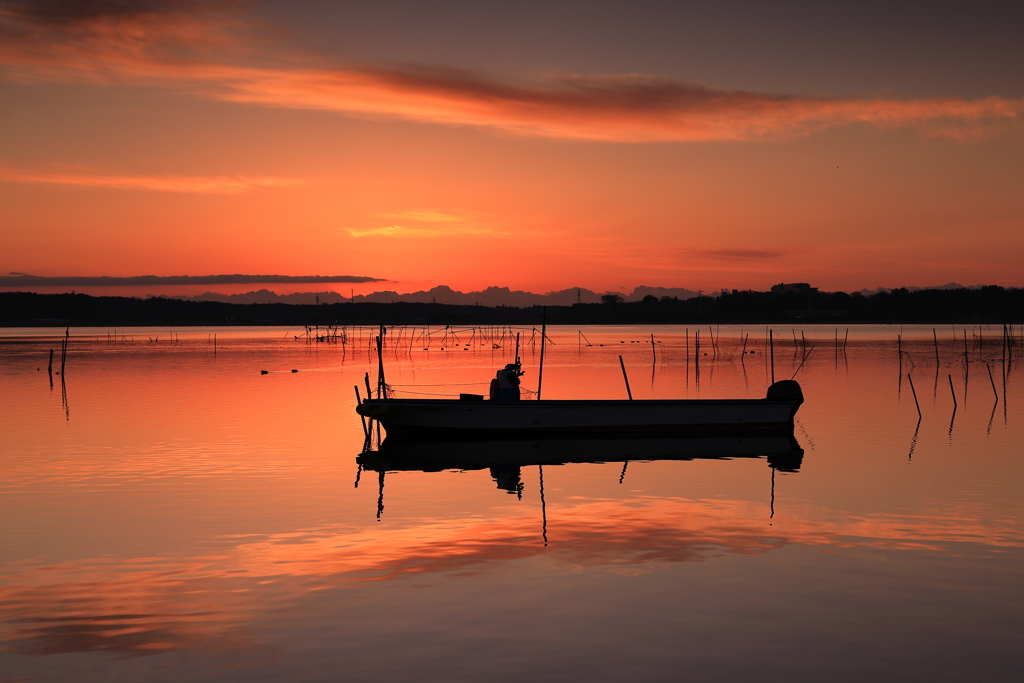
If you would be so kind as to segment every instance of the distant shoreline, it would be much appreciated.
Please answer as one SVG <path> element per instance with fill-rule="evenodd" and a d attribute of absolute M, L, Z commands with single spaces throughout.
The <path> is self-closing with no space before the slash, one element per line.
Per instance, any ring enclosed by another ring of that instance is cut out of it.
<path fill-rule="evenodd" d="M 810 296 L 789 293 L 757 292 L 727 292 L 717 297 L 696 297 L 684 300 L 648 297 L 645 301 L 521 307 L 397 302 L 391 303 L 271 304 L 242 304 L 162 298 L 100 297 L 83 294 L 40 294 L 25 292 L 0 292 L 0 327 L 187 326 L 228 326 L 356 324 L 540 324 L 545 317 L 549 324 L 594 325 L 621 324 L 763 324 L 796 323 L 861 324 L 999 324 L 1024 322 L 1024 289 L 993 286 L 976 289 L 930 290 L 884 292 L 870 296 L 817 292 Z"/>

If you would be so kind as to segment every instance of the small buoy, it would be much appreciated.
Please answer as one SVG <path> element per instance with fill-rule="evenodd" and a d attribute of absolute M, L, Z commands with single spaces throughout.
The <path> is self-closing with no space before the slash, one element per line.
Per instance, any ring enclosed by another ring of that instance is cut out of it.
<path fill-rule="evenodd" d="M 266 370 L 262 370 L 260 371 L 261 375 L 264 375 L 269 373 L 270 372 Z"/>
<path fill-rule="evenodd" d="M 291 371 L 292 373 L 296 373 L 299 371 L 296 369 L 292 369 Z"/>

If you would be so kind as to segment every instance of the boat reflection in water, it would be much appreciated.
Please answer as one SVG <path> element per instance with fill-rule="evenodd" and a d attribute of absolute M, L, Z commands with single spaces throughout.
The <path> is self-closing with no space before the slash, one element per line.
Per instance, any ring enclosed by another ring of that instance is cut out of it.
<path fill-rule="evenodd" d="M 794 473 L 799 471 L 804 452 L 793 435 L 751 437 L 726 437 L 583 439 L 560 438 L 489 441 L 416 442 L 387 439 L 375 450 L 367 449 L 356 458 L 361 470 L 377 472 L 379 489 L 378 519 L 383 511 L 384 473 L 402 471 L 489 470 L 499 489 L 521 496 L 523 489 L 521 467 L 538 466 L 540 473 L 541 501 L 543 505 L 543 467 L 579 463 L 623 462 L 620 483 L 631 461 L 649 462 L 667 460 L 687 461 L 705 459 L 764 458 L 772 471 L 773 494 L 775 471 Z"/>

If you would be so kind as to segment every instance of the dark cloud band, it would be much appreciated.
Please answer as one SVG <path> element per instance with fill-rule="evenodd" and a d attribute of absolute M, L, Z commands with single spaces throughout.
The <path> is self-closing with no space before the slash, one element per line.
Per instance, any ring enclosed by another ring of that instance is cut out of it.
<path fill-rule="evenodd" d="M 250 275 L 240 274 L 193 276 L 156 276 L 152 275 L 123 277 L 57 276 L 51 277 L 20 274 L 0 277 L 0 287 L 76 286 L 81 287 L 110 286 L 200 285 L 251 284 L 276 283 L 353 283 L 380 282 L 387 280 L 373 277 L 344 275 L 324 276 Z"/>

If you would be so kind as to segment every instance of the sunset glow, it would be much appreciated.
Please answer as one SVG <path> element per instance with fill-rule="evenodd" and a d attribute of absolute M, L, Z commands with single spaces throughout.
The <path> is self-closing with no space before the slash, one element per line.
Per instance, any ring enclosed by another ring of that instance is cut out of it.
<path fill-rule="evenodd" d="M 939 47 L 934 36 L 953 35 L 958 17 L 939 17 L 930 30 L 870 41 L 871 22 L 852 21 L 826 48 L 816 39 L 785 46 L 755 32 L 758 11 L 748 6 L 711 47 L 683 10 L 642 21 L 619 10 L 599 12 L 600 28 L 576 26 L 557 11 L 546 27 L 482 9 L 441 9 L 425 26 L 413 11 L 393 17 L 393 33 L 381 29 L 387 9 L 346 12 L 321 3 L 34 3 L 0 3 L 0 116 L 4 153 L 0 161 L 0 271 L 49 276 L 359 273 L 391 282 L 332 286 L 337 292 L 412 291 L 444 284 L 465 291 L 496 285 L 537 292 L 570 288 L 627 291 L 639 285 L 715 290 L 722 287 L 764 289 L 779 281 L 808 281 L 825 290 L 960 284 L 1024 285 L 1019 256 L 1024 232 L 1023 94 L 998 30 L 982 42 Z M 486 49 L 475 36 L 507 21 L 512 38 Z M 567 55 L 560 47 L 599 31 L 608 38 Z M 944 80 L 944 50 L 971 56 Z M 806 35 L 842 17 L 802 18 Z M 687 27 L 671 41 L 657 22 Z M 463 22 L 462 40 L 452 40 L 452 13 Z M 796 53 L 815 68 L 792 69 Z"/>

